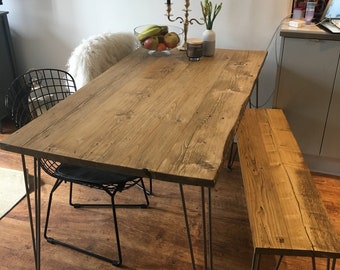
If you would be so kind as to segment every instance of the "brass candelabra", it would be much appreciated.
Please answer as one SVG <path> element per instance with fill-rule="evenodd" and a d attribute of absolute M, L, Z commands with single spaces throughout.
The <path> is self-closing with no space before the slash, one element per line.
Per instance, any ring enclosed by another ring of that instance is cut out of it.
<path fill-rule="evenodd" d="M 194 18 L 190 18 L 189 20 L 189 12 L 191 11 L 189 8 L 190 4 L 190 0 L 185 0 L 185 8 L 183 9 L 184 13 L 184 18 L 179 16 L 175 18 L 172 18 L 173 14 L 171 14 L 171 4 L 172 6 L 171 0 L 167 0 L 166 4 L 167 6 L 167 14 L 165 14 L 170 22 L 173 22 L 178 21 L 184 25 L 184 40 L 183 49 L 185 49 L 186 48 L 187 36 L 189 24 L 193 24 L 195 22 L 200 25 L 202 25 L 205 23 L 200 21 Z"/>

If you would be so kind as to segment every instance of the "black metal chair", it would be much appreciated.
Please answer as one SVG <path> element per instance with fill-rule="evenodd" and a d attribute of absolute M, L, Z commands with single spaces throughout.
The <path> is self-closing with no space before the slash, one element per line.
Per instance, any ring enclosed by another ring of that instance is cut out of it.
<path fill-rule="evenodd" d="M 57 179 L 52 189 L 49 198 L 44 234 L 48 242 L 62 245 L 75 250 L 111 263 L 116 266 L 121 265 L 122 259 L 117 219 L 116 211 L 116 207 L 138 207 L 145 208 L 149 206 L 149 201 L 142 177 L 119 174 L 101 170 L 82 167 L 61 163 L 46 159 L 39 159 L 38 161 L 42 169 L 49 175 Z M 114 225 L 118 259 L 113 259 L 105 257 L 93 252 L 53 238 L 47 235 L 51 208 L 53 195 L 62 182 L 66 182 L 70 183 L 69 203 L 76 208 L 83 207 L 99 207 L 108 206 L 112 207 Z M 76 91 L 76 87 L 73 77 L 66 71 L 55 69 L 34 69 L 20 76 L 13 81 L 6 97 L 6 106 L 12 119 L 18 128 L 23 126 Z M 102 190 L 111 196 L 111 204 L 81 204 L 72 202 L 72 196 L 73 184 L 78 184 Z M 115 196 L 117 192 L 121 192 L 139 184 L 143 191 L 145 199 L 145 203 L 137 204 L 115 204 Z"/>

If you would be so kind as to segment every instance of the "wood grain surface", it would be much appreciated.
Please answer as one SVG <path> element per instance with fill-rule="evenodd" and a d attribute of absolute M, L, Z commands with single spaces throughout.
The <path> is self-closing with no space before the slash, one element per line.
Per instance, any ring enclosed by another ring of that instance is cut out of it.
<path fill-rule="evenodd" d="M 99 168 L 127 174 L 144 175 L 146 169 L 157 179 L 194 185 L 213 186 L 232 140 L 240 117 L 258 76 L 266 56 L 266 51 L 217 50 L 215 56 L 203 58 L 198 62 L 189 62 L 184 52 L 174 50 L 170 56 L 162 57 L 154 57 L 147 54 L 144 50 L 140 49 L 130 55 L 62 102 L 58 104 L 47 112 L 1 142 L 0 147 L 7 150 L 39 157 L 43 157 L 84 166 Z"/>
<path fill-rule="evenodd" d="M 129 270 L 148 270 L 171 269 L 184 270 L 191 269 L 191 263 L 181 210 L 181 203 L 178 184 L 154 180 L 154 195 L 150 196 L 150 207 L 146 209 L 118 209 L 119 226 L 124 260 L 122 268 Z M 212 190 L 213 245 L 214 269 L 219 270 L 243 270 L 250 269 L 253 249 L 252 240 L 239 162 L 236 160 L 232 171 L 225 169 L 219 174 L 217 183 Z M 60 187 L 54 198 L 57 207 L 52 209 L 51 229 L 59 231 L 64 239 L 70 241 L 75 240 L 77 244 L 85 247 L 90 246 L 103 254 L 111 256 L 113 251 L 113 244 L 109 241 L 114 241 L 112 219 L 112 211 L 108 209 L 75 209 L 68 205 L 69 186 L 65 184 Z M 24 199 L 8 214 L 1 220 L 0 240 L 1 270 L 34 270 L 34 260 L 26 199 Z M 78 270 L 113 270 L 113 265 L 60 246 L 50 244 L 42 240 L 42 269 L 47 270 L 63 269 Z M 338 234 L 340 234 L 340 178 L 328 175 L 313 174 L 313 179 L 320 193 L 323 202 Z M 191 224 L 199 224 L 201 219 L 200 214 L 200 187 L 184 186 L 185 191 L 188 199 L 187 204 Z M 280 270 L 311 270 L 311 259 L 307 257 L 300 257 L 285 256 L 280 266 Z M 74 194 L 76 201 L 81 200 L 101 202 L 111 202 L 108 195 L 85 188 L 80 190 L 76 189 Z M 0 150 L 0 161 L 1 167 L 19 170 L 22 169 L 20 155 L 11 152 Z M 201 226 L 195 225 L 192 237 L 195 248 L 197 270 L 204 268 L 202 252 Z M 51 177 L 43 173 L 42 180 L 42 219 L 45 219 L 48 196 L 54 182 Z M 274 269 L 275 263 L 275 255 L 262 256 L 261 263 L 264 269 Z M 117 196 L 117 200 L 123 201 L 142 194 L 139 189 L 132 189 Z M 322 258 L 316 258 L 316 269 L 326 269 L 327 261 Z M 0 134 L 0 141 L 14 131 L 8 128 L 8 124 L 4 123 L 3 134 Z M 33 159 L 27 158 L 30 175 L 33 171 Z M 338 261 L 335 269 L 340 270 L 340 265 Z"/>
<path fill-rule="evenodd" d="M 282 110 L 278 109 L 246 109 L 237 133 L 240 159 L 249 218 L 252 232 L 254 248 L 260 252 L 271 254 L 310 256 L 323 256 L 340 257 L 340 239 L 334 229 L 309 170 L 305 162 L 295 139 Z"/>

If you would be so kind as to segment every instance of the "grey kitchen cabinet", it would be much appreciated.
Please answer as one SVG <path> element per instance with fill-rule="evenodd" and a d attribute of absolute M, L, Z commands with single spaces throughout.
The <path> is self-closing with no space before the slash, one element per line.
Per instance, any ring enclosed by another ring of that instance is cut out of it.
<path fill-rule="evenodd" d="M 333 158 L 340 158 L 340 61 L 338 61 L 338 66 L 335 77 L 334 82 L 334 86 L 327 120 L 327 125 L 326 123 L 323 142 L 321 150 L 321 156 Z M 339 51 L 338 54 L 339 55 Z"/>
<path fill-rule="evenodd" d="M 14 52 L 9 27 L 7 16 L 8 12 L 0 11 L 0 132 L 1 130 L 1 121 L 7 116 L 7 112 L 5 106 L 5 96 L 8 88 L 13 79 L 16 77 L 16 69 Z"/>
<path fill-rule="evenodd" d="M 340 137 L 340 38 L 336 35 L 327 33 L 315 26 L 303 29 L 292 29 L 286 28 L 281 31 L 281 45 L 275 92 L 273 103 L 273 108 L 282 108 L 286 115 L 295 136 L 311 170 L 316 171 L 333 174 L 340 174 L 340 145 L 339 141 Z"/>

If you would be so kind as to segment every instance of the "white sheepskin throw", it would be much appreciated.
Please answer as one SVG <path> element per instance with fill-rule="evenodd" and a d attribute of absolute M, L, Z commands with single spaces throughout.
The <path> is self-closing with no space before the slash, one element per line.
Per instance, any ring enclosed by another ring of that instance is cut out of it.
<path fill-rule="evenodd" d="M 74 78 L 76 82 L 77 88 L 80 88 L 115 64 L 137 48 L 137 43 L 133 33 L 105 33 L 100 35 L 94 36 L 82 41 L 80 45 L 72 52 L 67 64 L 67 70 Z"/>

